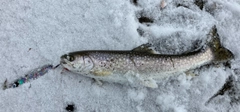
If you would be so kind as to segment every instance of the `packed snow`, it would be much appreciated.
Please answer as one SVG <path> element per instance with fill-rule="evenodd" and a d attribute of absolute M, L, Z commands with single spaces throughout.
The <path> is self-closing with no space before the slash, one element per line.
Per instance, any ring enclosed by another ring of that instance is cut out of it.
<path fill-rule="evenodd" d="M 195 76 L 183 73 L 165 78 L 159 81 L 158 88 L 154 89 L 145 87 L 135 87 L 113 83 L 103 82 L 103 85 L 99 85 L 92 79 L 66 71 L 62 73 L 62 67 L 52 70 L 40 78 L 24 84 L 16 88 L 12 88 L 4 90 L 0 88 L 0 112 L 66 112 L 66 107 L 70 104 L 74 104 L 74 112 L 180 112 L 238 112 L 240 108 L 240 48 L 239 44 L 240 38 L 240 1 L 236 0 L 161 0 L 52 0 L 0 0 L 0 46 L 1 61 L 0 68 L 1 71 L 0 82 L 2 86 L 6 78 L 10 83 L 23 76 L 30 71 L 44 65 L 49 64 L 58 65 L 60 60 L 60 56 L 68 52 L 84 50 L 129 50 L 146 43 L 152 43 L 159 53 L 168 54 L 180 54 L 189 52 L 201 46 L 206 44 L 207 34 L 215 24 L 221 40 L 221 44 L 232 52 L 235 58 L 228 63 L 214 64 L 209 65 L 198 68 L 192 71 Z M 161 2 L 165 2 L 164 7 Z M 227 84 L 227 88 L 221 89 L 226 86 Z"/>

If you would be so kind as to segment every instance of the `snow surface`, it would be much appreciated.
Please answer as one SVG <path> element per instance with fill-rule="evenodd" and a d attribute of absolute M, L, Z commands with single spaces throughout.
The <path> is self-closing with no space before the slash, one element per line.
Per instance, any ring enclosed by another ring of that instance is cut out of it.
<path fill-rule="evenodd" d="M 194 69 L 195 77 L 184 74 L 168 77 L 160 81 L 159 88 L 153 89 L 144 87 L 136 88 L 129 86 L 105 82 L 101 87 L 91 79 L 68 72 L 61 73 L 61 67 L 46 74 L 38 79 L 14 89 L 0 90 L 0 112 L 66 112 L 65 107 L 69 104 L 74 104 L 77 112 L 157 112 L 161 111 L 176 112 L 238 112 L 240 108 L 240 48 L 239 44 L 240 38 L 240 1 L 234 0 L 216 0 L 208 1 L 206 0 L 202 11 L 192 0 L 165 0 L 167 5 L 163 10 L 160 7 L 161 0 L 137 0 L 137 4 L 130 0 L 40 0 L 0 0 L 0 41 L 1 49 L 0 68 L 1 72 L 0 79 L 2 83 L 7 79 L 11 82 L 22 76 L 31 70 L 46 64 L 51 64 L 55 65 L 59 64 L 60 56 L 69 52 L 83 50 L 130 50 L 140 45 L 148 42 L 153 44 L 160 53 L 171 54 L 180 54 L 194 49 L 194 44 L 200 40 L 206 40 L 206 35 L 214 24 L 217 26 L 218 32 L 222 41 L 222 45 L 232 51 L 236 58 L 230 62 L 231 68 L 224 66 L 225 64 L 205 66 L 195 70 Z M 229 76 L 233 77 L 233 86 L 232 92 L 225 92 L 225 94 L 217 96 L 208 102 L 208 100 L 222 88 Z M 137 19 L 144 16 L 152 19 L 153 23 L 140 23 Z"/>

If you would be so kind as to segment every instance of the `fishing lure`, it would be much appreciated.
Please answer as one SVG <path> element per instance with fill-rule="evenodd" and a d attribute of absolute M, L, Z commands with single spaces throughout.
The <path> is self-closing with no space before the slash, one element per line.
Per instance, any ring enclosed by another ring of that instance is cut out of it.
<path fill-rule="evenodd" d="M 46 74 L 49 70 L 57 68 L 59 65 L 58 65 L 54 67 L 52 66 L 54 65 L 47 64 L 49 65 L 45 65 L 34 70 L 27 74 L 23 77 L 21 77 L 13 82 L 14 83 L 7 84 L 7 78 L 5 81 L 3 86 L 3 90 L 10 88 L 14 88 L 18 87 L 18 86 L 23 84 L 27 82 L 31 82 L 29 81 L 34 80 Z"/>

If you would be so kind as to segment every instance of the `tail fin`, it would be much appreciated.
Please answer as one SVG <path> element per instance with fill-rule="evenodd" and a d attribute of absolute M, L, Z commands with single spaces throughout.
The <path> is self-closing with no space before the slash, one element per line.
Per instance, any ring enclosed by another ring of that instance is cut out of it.
<path fill-rule="evenodd" d="M 219 38 L 219 34 L 218 36 L 216 25 L 215 27 L 214 25 L 210 32 L 210 34 L 209 32 L 210 40 L 208 44 L 208 45 L 211 49 L 214 55 L 214 60 L 212 61 L 217 62 L 225 62 L 230 60 L 234 58 L 234 56 L 231 51 L 230 51 L 222 46 Z"/>

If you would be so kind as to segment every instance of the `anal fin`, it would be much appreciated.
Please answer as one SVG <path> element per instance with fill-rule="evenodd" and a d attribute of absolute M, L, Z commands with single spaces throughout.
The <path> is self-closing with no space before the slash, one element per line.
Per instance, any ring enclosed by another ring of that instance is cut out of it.
<path fill-rule="evenodd" d="M 147 78 L 149 79 L 146 79 L 142 81 L 142 85 L 146 86 L 147 87 L 154 88 L 158 88 L 158 86 L 156 82 L 156 81 L 151 78 Z"/>
<path fill-rule="evenodd" d="M 154 88 L 158 88 L 158 86 L 155 80 L 151 78 L 142 77 L 141 74 L 135 73 L 133 71 L 129 71 L 123 76 L 125 76 L 130 84 L 134 84 L 141 85 L 147 87 Z"/>
<path fill-rule="evenodd" d="M 196 74 L 192 72 L 194 71 L 188 70 L 190 71 L 186 71 L 185 74 L 188 76 L 194 77 L 199 75 Z"/>

